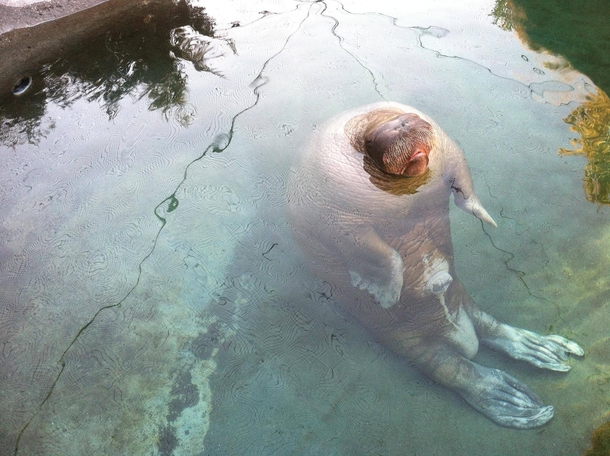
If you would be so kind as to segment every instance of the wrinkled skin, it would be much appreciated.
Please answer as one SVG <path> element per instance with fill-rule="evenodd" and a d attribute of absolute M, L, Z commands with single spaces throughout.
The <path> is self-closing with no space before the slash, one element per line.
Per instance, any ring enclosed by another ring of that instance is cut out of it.
<path fill-rule="evenodd" d="M 526 385 L 504 372 L 476 364 L 472 360 L 482 344 L 540 368 L 563 372 L 571 368 L 566 362 L 570 354 L 581 356 L 584 352 L 578 344 L 556 335 L 544 336 L 498 322 L 475 304 L 455 275 L 449 218 L 449 204 L 452 193 L 455 205 L 494 226 L 494 222 L 475 195 L 468 167 L 462 152 L 431 118 L 408 106 L 385 102 L 361 107 L 344 113 L 331 120 L 316 133 L 294 167 L 288 187 L 288 210 L 295 237 L 316 273 L 338 287 L 334 297 L 347 314 L 353 316 L 393 350 L 411 360 L 430 377 L 458 393 L 477 410 L 504 427 L 525 428 L 541 426 L 553 417 L 553 407 L 545 405 Z M 416 139 L 403 152 L 388 159 L 383 152 L 401 135 Z"/>

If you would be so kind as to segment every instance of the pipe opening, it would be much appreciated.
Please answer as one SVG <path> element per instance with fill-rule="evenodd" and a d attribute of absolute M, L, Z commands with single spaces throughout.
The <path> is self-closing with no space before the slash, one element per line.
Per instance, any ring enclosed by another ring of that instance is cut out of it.
<path fill-rule="evenodd" d="M 26 92 L 30 87 L 32 83 L 32 77 L 30 76 L 25 76 L 14 85 L 13 89 L 13 93 L 15 96 L 19 96 Z"/>

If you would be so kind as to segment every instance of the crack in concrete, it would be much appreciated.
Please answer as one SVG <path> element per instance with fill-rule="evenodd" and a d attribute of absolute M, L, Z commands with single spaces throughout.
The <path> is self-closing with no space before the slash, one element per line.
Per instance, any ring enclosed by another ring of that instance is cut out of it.
<path fill-rule="evenodd" d="M 397 23 L 399 18 L 384 13 L 376 12 L 355 13 L 345 9 L 344 5 L 337 1 L 343 11 L 348 14 L 355 15 L 375 15 L 385 17 L 391 20 L 393 26 L 403 29 L 412 30 L 416 34 L 418 47 L 427 51 L 435 53 L 437 57 L 459 60 L 470 63 L 488 71 L 492 75 L 498 78 L 516 83 L 527 90 L 530 96 L 533 100 L 533 94 L 537 93 L 537 89 L 541 84 L 552 83 L 554 80 L 545 81 L 544 83 L 536 83 L 526 84 L 513 78 L 502 76 L 493 72 L 493 70 L 473 60 L 461 56 L 444 54 L 436 49 L 425 46 L 422 41 L 422 36 L 428 35 L 441 38 L 451 31 L 450 30 L 437 26 L 419 27 L 421 26 L 402 26 Z M 574 102 L 570 101 L 557 104 L 560 106 L 565 106 Z M 351 55 L 360 63 L 357 57 L 346 50 Z M 377 92 L 385 99 L 377 89 L 377 84 L 375 84 Z M 534 66 L 534 71 L 541 71 Z M 550 102 L 544 101 L 545 104 L 551 104 Z"/>
<path fill-rule="evenodd" d="M 61 367 L 47 393 L 33 414 L 17 435 L 13 454 L 18 455 L 21 439 L 28 428 L 41 411 L 50 398 L 66 367 L 65 355 L 69 352 L 76 342 L 95 321 L 102 312 L 109 309 L 119 308 L 138 286 L 142 275 L 142 267 L 145 261 L 154 253 L 159 238 L 167 223 L 167 218 L 159 214 L 159 210 L 166 204 L 165 215 L 172 212 L 178 208 L 179 202 L 176 194 L 187 180 L 189 168 L 197 162 L 207 156 L 209 152 L 218 153 L 225 151 L 230 145 L 233 138 L 236 121 L 241 115 L 257 106 L 260 99 L 260 88 L 268 83 L 268 79 L 263 75 L 269 63 L 283 52 L 291 39 L 301 28 L 303 24 L 310 16 L 313 3 L 309 7 L 305 16 L 298 24 L 295 30 L 289 34 L 280 50 L 265 60 L 259 72 L 250 85 L 255 96 L 254 102 L 233 116 L 228 133 L 218 134 L 201 155 L 190 162 L 184 169 L 183 178 L 176 187 L 173 193 L 156 206 L 153 212 L 160 221 L 161 225 L 156 235 L 151 249 L 138 265 L 138 273 L 136 281 L 133 286 L 120 301 L 115 304 L 105 306 L 97 310 L 87 323 L 80 329 L 61 355 L 57 363 Z M 298 4 L 296 11 L 302 6 Z"/>
<path fill-rule="evenodd" d="M 499 247 L 494 243 L 493 239 L 482 222 L 481 221 L 482 228 L 489 241 L 494 248 L 499 251 L 510 256 L 507 260 L 502 260 L 506 268 L 516 276 L 526 289 L 529 295 L 542 301 L 552 304 L 556 311 L 557 319 L 566 325 L 567 321 L 562 316 L 560 308 L 558 304 L 543 296 L 538 295 L 531 290 L 525 279 L 526 273 L 518 269 L 510 267 L 508 263 L 515 258 L 515 254 Z"/>
<path fill-rule="evenodd" d="M 481 225 L 484 233 L 489 240 L 491 245 L 498 251 L 503 253 L 509 255 L 509 258 L 505 260 L 502 260 L 508 270 L 515 274 L 517 278 L 521 281 L 527 291 L 531 296 L 544 300 L 549 301 L 545 298 L 537 295 L 533 293 L 524 279 L 526 275 L 525 272 L 515 268 L 513 268 L 507 264 L 515 258 L 515 254 L 507 250 L 503 249 L 499 247 L 495 244 L 493 239 L 486 229 L 482 222 Z"/>
<path fill-rule="evenodd" d="M 336 30 L 340 23 L 338 19 L 333 16 L 324 14 L 328 8 L 326 1 L 320 1 L 324 6 L 321 12 L 320 11 L 320 16 L 325 17 L 332 19 L 334 23 L 331 29 L 331 33 L 338 39 L 340 47 L 348 54 L 365 70 L 369 73 L 372 79 L 374 86 L 374 88 L 378 95 L 384 100 L 388 101 L 387 97 L 381 93 L 377 79 L 373 71 L 368 67 L 359 59 L 357 55 L 347 49 L 343 44 L 344 39 L 336 31 Z M 341 2 L 337 2 L 340 6 L 342 10 L 349 14 L 355 14 L 357 13 L 352 13 L 346 10 Z M 384 77 L 380 75 L 381 79 Z"/>
<path fill-rule="evenodd" d="M 502 260 L 508 270 L 516 275 L 520 282 L 523 284 L 529 295 L 536 298 L 551 304 L 555 307 L 557 319 L 564 323 L 567 323 L 561 314 L 561 310 L 558 304 L 542 296 L 539 296 L 531 291 L 525 279 L 526 273 L 514 268 L 512 268 L 507 264 L 515 258 L 515 254 L 509 251 L 500 248 L 496 246 L 490 234 L 486 229 L 485 225 L 481 222 L 483 230 L 493 248 L 503 253 L 510 255 L 510 257 L 506 260 Z M 514 221 L 517 224 L 517 219 L 507 216 L 505 213 L 505 209 L 502 207 L 499 212 L 501 218 Z M 496 196 L 492 194 L 491 188 L 485 178 L 484 179 L 485 184 L 491 197 L 498 200 Z M 528 228 L 516 234 L 518 236 L 530 230 L 530 228 Z M 535 243 L 539 245 L 543 248 L 543 244 Z M 548 259 L 546 264 L 548 264 Z"/>
<path fill-rule="evenodd" d="M 504 80 L 513 82 L 526 89 L 529 93 L 530 98 L 534 99 L 533 94 L 537 93 L 536 88 L 542 84 L 553 82 L 553 80 L 545 81 L 545 83 L 536 83 L 526 84 L 513 78 L 502 76 L 494 72 L 492 69 L 473 60 L 455 55 L 450 55 L 444 54 L 437 50 L 424 45 L 422 41 L 422 36 L 428 35 L 440 38 L 445 35 L 438 36 L 433 33 L 425 33 L 428 31 L 436 29 L 444 30 L 447 34 L 451 31 L 440 27 L 430 26 L 425 28 L 419 27 L 401 27 L 404 28 L 408 28 L 414 30 L 420 30 L 417 32 L 417 37 L 418 45 L 423 49 L 435 53 L 437 57 L 461 60 L 477 66 L 489 72 L 493 76 Z M 565 106 L 571 104 L 572 101 L 557 104 L 560 106 Z M 553 104 L 545 100 L 544 104 Z M 400 27 L 396 23 L 395 26 Z"/>
<path fill-rule="evenodd" d="M 526 282 L 524 278 L 527 274 L 523 271 L 511 267 L 507 264 L 515 258 L 515 254 L 511 252 L 498 247 L 494 242 L 493 239 L 487 230 L 484 223 L 481 223 L 482 228 L 484 233 L 489 240 L 492 247 L 498 251 L 511 256 L 506 260 L 502 260 L 508 270 L 516 275 L 519 280 L 524 286 L 527 291 L 531 296 L 548 301 L 546 298 L 538 296 L 531 292 L 531 290 Z M 492 194 L 492 191 L 486 179 L 484 177 L 484 181 L 488 191 L 488 193 L 493 199 L 498 200 L 496 196 Z M 499 213 L 500 217 L 505 219 L 512 220 L 517 221 L 510 217 L 506 216 L 504 212 L 504 208 L 501 208 Z"/>

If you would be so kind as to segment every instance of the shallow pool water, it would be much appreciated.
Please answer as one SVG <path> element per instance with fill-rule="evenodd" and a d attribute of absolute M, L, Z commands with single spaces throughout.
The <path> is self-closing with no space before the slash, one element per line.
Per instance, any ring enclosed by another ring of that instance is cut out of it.
<path fill-rule="evenodd" d="M 197 3 L 204 11 L 134 10 L 125 23 L 114 17 L 92 35 L 75 27 L 74 35 L 48 42 L 45 56 L 22 68 L 34 81 L 23 95 L 3 98 L 0 156 L 0 454 L 362 455 L 579 455 L 588 448 L 592 431 L 609 419 L 610 339 L 609 333 L 610 208 L 599 203 L 604 188 L 590 174 L 586 155 L 558 153 L 573 148 L 580 136 L 564 119 L 604 95 L 590 78 L 550 51 L 532 50 L 521 33 L 506 24 L 513 4 L 489 0 L 409 2 L 239 0 Z M 480 199 L 499 225 L 495 229 L 452 207 L 452 235 L 458 277 L 482 308 L 501 320 L 545 334 L 557 333 L 581 343 L 586 351 L 567 374 L 541 371 L 482 348 L 476 362 L 504 369 L 530 386 L 556 411 L 553 420 L 539 429 L 524 431 L 502 428 L 475 411 L 455 393 L 430 381 L 406 360 L 398 357 L 333 307 L 333 285 L 311 276 L 292 237 L 284 210 L 290 167 L 313 131 L 331 116 L 358 105 L 386 100 L 409 104 L 433 117 L 465 152 Z M 600 102 L 599 119 L 609 106 Z"/>

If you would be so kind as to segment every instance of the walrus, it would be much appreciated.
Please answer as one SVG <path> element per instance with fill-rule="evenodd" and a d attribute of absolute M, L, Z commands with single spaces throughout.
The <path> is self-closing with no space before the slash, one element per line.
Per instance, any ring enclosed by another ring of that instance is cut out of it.
<path fill-rule="evenodd" d="M 558 335 L 541 335 L 501 323 L 480 309 L 457 278 L 454 270 L 449 213 L 451 194 L 457 206 L 492 226 L 496 224 L 475 194 L 468 166 L 462 151 L 432 119 L 414 108 L 394 102 L 384 102 L 356 108 L 338 115 L 316 131 L 293 167 L 287 187 L 287 209 L 294 236 L 314 272 L 335 287 L 334 299 L 346 314 L 354 317 L 383 343 L 415 364 L 432 379 L 457 392 L 473 407 L 500 425 L 523 429 L 541 426 L 553 418 L 553 406 L 546 406 L 530 388 L 512 376 L 500 370 L 483 366 L 472 361 L 481 344 L 544 369 L 565 372 L 571 369 L 567 362 L 570 354 L 582 356 L 584 352 L 578 344 Z"/>

